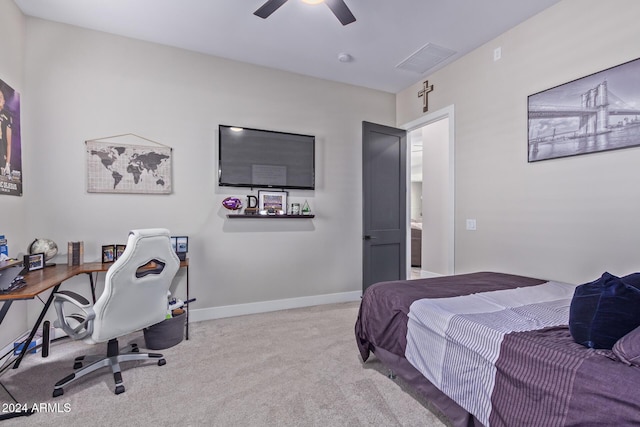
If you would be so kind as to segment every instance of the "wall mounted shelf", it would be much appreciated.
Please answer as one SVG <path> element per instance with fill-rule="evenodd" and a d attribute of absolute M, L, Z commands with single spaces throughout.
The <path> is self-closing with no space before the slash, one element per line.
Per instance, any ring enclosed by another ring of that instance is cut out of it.
<path fill-rule="evenodd" d="M 240 219 L 238 218 L 245 219 L 289 219 L 302 218 L 300 219 L 314 218 L 316 215 L 256 215 L 234 214 L 227 214 L 227 218 L 232 219 Z"/>

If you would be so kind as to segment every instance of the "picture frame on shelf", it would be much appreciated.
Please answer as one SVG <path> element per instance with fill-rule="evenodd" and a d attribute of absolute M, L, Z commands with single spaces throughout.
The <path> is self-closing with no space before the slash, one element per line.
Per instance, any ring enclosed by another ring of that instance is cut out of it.
<path fill-rule="evenodd" d="M 267 215 L 283 215 L 287 213 L 287 202 L 288 192 L 284 191 L 264 191 L 260 190 L 258 193 L 258 207 L 260 214 Z"/>
<path fill-rule="evenodd" d="M 102 248 L 102 262 L 105 263 L 109 263 L 115 261 L 116 257 L 116 245 L 103 245 Z"/>
<path fill-rule="evenodd" d="M 36 254 L 24 255 L 24 259 L 23 264 L 25 269 L 30 272 L 42 269 L 45 267 L 45 253 L 37 253 Z"/>
<path fill-rule="evenodd" d="M 116 259 L 120 258 L 126 247 L 126 245 L 116 245 L 115 255 L 115 259 Z"/>

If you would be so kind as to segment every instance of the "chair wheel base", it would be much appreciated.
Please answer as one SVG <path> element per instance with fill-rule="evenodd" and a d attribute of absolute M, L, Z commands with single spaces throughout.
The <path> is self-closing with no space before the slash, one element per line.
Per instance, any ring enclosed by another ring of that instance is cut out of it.
<path fill-rule="evenodd" d="M 53 396 L 54 398 L 60 396 L 64 394 L 64 390 L 61 388 L 57 389 L 54 389 L 52 397 Z"/>
<path fill-rule="evenodd" d="M 117 395 L 125 392 L 125 387 L 122 385 L 117 385 L 115 389 L 115 394 Z"/>
<path fill-rule="evenodd" d="M 166 364 L 166 361 L 163 357 L 162 359 L 159 359 L 157 363 L 159 365 L 157 366 L 162 366 Z"/>

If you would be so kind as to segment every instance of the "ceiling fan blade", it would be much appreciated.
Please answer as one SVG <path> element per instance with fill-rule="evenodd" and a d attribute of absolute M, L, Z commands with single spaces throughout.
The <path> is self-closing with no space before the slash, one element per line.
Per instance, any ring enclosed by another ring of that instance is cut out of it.
<path fill-rule="evenodd" d="M 269 0 L 262 5 L 259 9 L 254 12 L 254 15 L 258 16 L 264 19 L 268 17 L 286 2 L 288 0 Z"/>
<path fill-rule="evenodd" d="M 327 4 L 334 14 L 343 25 L 347 25 L 357 20 L 356 19 L 347 6 L 343 0 L 325 0 L 326 5 Z"/>

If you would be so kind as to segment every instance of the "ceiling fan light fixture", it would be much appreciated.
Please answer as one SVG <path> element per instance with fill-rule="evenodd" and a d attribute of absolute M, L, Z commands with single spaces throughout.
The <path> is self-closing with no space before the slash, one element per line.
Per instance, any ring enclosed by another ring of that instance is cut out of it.
<path fill-rule="evenodd" d="M 325 3 L 341 23 L 344 26 L 356 21 L 356 19 L 351 12 L 343 0 L 301 0 L 305 3 L 313 5 L 321 3 Z M 259 9 L 254 12 L 254 15 L 264 19 L 268 17 L 279 8 L 285 4 L 288 0 L 267 0 Z"/>

